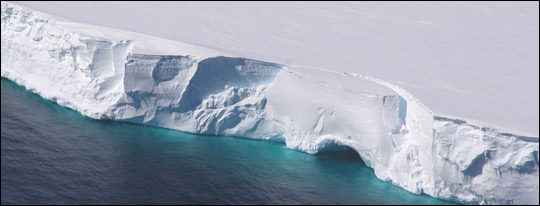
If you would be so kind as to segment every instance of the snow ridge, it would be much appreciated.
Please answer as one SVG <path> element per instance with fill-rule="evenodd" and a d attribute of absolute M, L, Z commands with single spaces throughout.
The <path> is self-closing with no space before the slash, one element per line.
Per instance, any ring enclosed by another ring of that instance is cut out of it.
<path fill-rule="evenodd" d="M 91 118 L 133 122 L 197 133 L 235 136 L 284 142 L 287 147 L 310 153 L 348 147 L 358 152 L 366 164 L 373 168 L 377 177 L 417 194 L 425 194 L 444 199 L 472 203 L 495 204 L 538 204 L 539 154 L 538 137 L 528 137 L 501 132 L 495 129 L 476 126 L 463 120 L 437 116 L 408 92 L 390 83 L 364 75 L 278 64 L 248 59 L 211 55 L 157 55 L 132 53 L 135 46 L 149 46 L 135 40 L 113 40 L 85 36 L 61 26 L 48 16 L 10 4 L 2 3 L 1 75 L 54 102 L 77 111 Z"/>

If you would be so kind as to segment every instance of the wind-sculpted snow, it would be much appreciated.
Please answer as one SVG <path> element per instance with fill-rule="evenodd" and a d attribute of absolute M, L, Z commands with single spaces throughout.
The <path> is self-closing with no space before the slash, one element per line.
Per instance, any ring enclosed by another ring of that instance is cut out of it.
<path fill-rule="evenodd" d="M 134 46 L 146 46 L 136 39 L 119 41 L 84 36 L 58 25 L 45 15 L 2 3 L 2 36 L 1 75 L 54 102 L 75 110 L 91 118 L 139 123 L 203 134 L 225 135 L 285 142 L 287 147 L 310 153 L 348 147 L 358 152 L 366 164 L 373 168 L 377 177 L 417 194 L 426 194 L 445 199 L 471 203 L 500 204 L 538 204 L 539 156 L 538 137 L 525 137 L 471 124 L 464 120 L 437 116 L 410 93 L 390 83 L 364 75 L 278 64 L 242 58 L 219 56 L 131 54 Z"/>
<path fill-rule="evenodd" d="M 127 56 L 127 62 L 125 66 L 124 89 L 125 94 L 115 103 L 111 107 L 111 115 L 106 118 L 168 127 L 197 133 L 216 134 L 222 134 L 226 128 L 236 127 L 240 120 L 245 117 L 244 112 L 253 112 L 263 105 L 266 100 L 262 97 L 251 97 L 257 94 L 257 88 L 271 82 L 277 73 L 281 69 L 282 65 L 240 58 L 221 57 L 213 57 L 198 61 L 196 57 L 184 56 L 164 56 L 135 54 Z M 250 97 L 253 102 L 249 102 Z"/>
<path fill-rule="evenodd" d="M 214 57 L 212 58 L 204 59 L 198 63 L 198 68 L 185 91 L 180 102 L 180 112 L 186 112 L 195 109 L 207 97 L 211 94 L 219 93 L 230 87 L 255 88 L 260 85 L 270 83 L 282 66 L 274 64 L 251 60 L 240 58 L 218 57 Z"/>

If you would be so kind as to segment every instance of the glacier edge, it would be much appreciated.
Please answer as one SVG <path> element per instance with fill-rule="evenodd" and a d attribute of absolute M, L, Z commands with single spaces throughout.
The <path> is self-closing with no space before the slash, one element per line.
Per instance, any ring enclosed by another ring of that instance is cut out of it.
<path fill-rule="evenodd" d="M 538 204 L 538 179 L 539 173 L 538 138 L 515 135 L 469 124 L 463 120 L 437 116 L 409 93 L 390 83 L 360 74 L 342 73 L 224 56 L 154 55 L 132 53 L 133 49 L 143 43 L 130 40 L 117 41 L 85 36 L 64 28 L 45 15 L 2 2 L 2 10 L 1 75 L 48 99 L 92 118 L 131 122 L 175 129 L 194 133 L 224 135 L 282 141 L 290 148 L 310 153 L 332 148 L 331 145 L 344 145 L 357 151 L 368 166 L 373 168 L 377 177 L 417 194 L 425 194 L 444 199 L 472 203 L 495 204 Z"/>

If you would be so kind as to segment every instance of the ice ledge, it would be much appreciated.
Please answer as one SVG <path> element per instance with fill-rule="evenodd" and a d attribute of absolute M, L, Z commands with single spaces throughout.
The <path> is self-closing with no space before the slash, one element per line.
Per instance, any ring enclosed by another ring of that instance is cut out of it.
<path fill-rule="evenodd" d="M 497 204 L 538 204 L 538 138 L 510 134 L 468 123 L 462 120 L 436 116 L 410 93 L 390 83 L 360 74 L 342 73 L 275 64 L 242 58 L 235 58 L 204 54 L 200 56 L 189 54 L 194 47 L 179 44 L 184 50 L 178 56 L 131 54 L 135 41 L 113 40 L 85 36 L 64 28 L 45 15 L 2 2 L 2 62 L 1 75 L 52 101 L 80 112 L 92 118 L 134 122 L 198 133 L 227 135 L 280 141 L 284 141 L 288 147 L 311 153 L 331 149 L 336 145 L 351 147 L 357 151 L 366 164 L 375 169 L 376 176 L 417 194 L 425 193 L 440 198 L 472 203 Z M 111 31 L 101 31 L 117 36 L 142 37 L 129 32 Z M 152 47 L 151 41 L 134 40 L 140 41 L 139 46 Z"/>

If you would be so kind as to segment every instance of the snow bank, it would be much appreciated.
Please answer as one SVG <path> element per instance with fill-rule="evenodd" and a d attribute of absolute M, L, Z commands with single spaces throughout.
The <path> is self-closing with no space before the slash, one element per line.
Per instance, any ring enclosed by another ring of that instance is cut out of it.
<path fill-rule="evenodd" d="M 286 142 L 287 147 L 310 153 L 334 149 L 337 145 L 350 147 L 358 152 L 366 164 L 373 168 L 377 177 L 417 194 L 426 194 L 445 199 L 474 203 L 501 204 L 538 204 L 539 187 L 538 138 L 499 132 L 494 129 L 472 125 L 463 120 L 437 116 L 408 92 L 387 82 L 359 74 L 341 73 L 325 70 L 282 65 L 243 58 L 220 56 L 218 52 L 202 49 L 182 43 L 174 43 L 187 50 L 170 55 L 131 54 L 135 46 L 150 48 L 152 44 L 165 45 L 160 39 L 126 32 L 125 37 L 135 37 L 134 41 L 105 39 L 104 33 L 114 34 L 115 39 L 123 34 L 117 30 L 92 31 L 85 29 L 82 35 L 72 28 L 90 28 L 72 23 L 59 24 L 45 15 L 2 2 L 1 75 L 44 97 L 92 118 L 134 122 L 196 133 L 226 135 Z M 189 48 L 197 49 L 191 56 Z"/>

